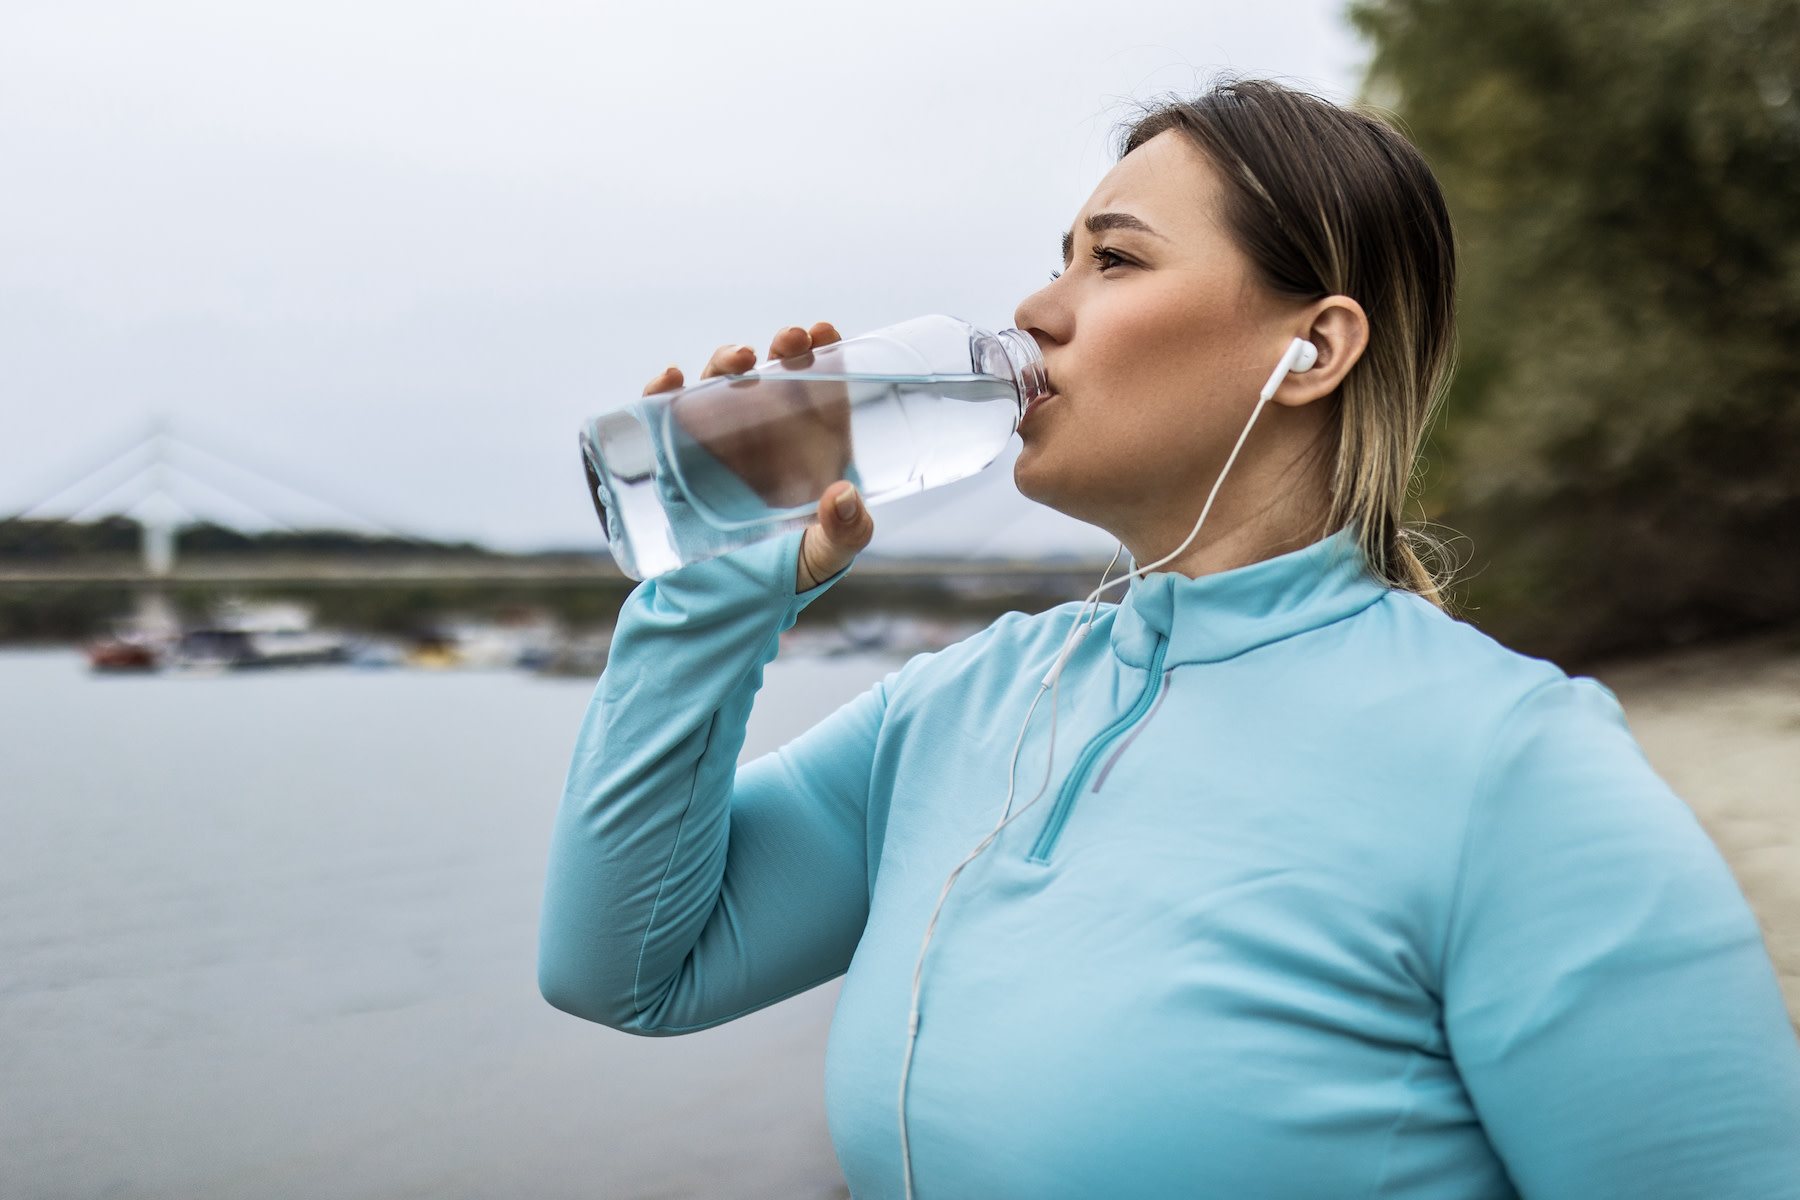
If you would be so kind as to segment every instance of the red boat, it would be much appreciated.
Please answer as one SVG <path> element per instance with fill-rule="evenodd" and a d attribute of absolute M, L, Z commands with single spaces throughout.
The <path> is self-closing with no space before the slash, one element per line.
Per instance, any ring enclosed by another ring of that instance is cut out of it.
<path fill-rule="evenodd" d="M 85 647 L 90 666 L 95 671 L 115 672 L 152 671 L 158 668 L 158 656 L 154 648 L 144 643 L 112 638 L 94 642 Z"/>

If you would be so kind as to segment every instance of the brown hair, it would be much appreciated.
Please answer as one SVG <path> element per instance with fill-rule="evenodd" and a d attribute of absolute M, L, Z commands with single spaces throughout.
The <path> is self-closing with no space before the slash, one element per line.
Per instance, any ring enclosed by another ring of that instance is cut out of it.
<path fill-rule="evenodd" d="M 1123 131 L 1121 157 L 1163 132 L 1178 131 L 1204 151 L 1226 181 L 1225 225 L 1267 284 L 1278 293 L 1304 302 L 1341 294 L 1359 301 L 1369 318 L 1371 340 L 1334 397 L 1335 461 L 1331 468 L 1330 530 L 1351 527 L 1372 573 L 1391 587 L 1416 592 L 1441 605 L 1438 582 L 1414 548 L 1435 545 L 1422 531 L 1405 525 L 1408 490 L 1428 420 L 1449 376 L 1455 325 L 1455 253 L 1449 214 L 1436 180 L 1417 148 L 1383 120 L 1267 81 L 1234 81 L 1218 85 L 1196 97 L 1159 103 Z"/>

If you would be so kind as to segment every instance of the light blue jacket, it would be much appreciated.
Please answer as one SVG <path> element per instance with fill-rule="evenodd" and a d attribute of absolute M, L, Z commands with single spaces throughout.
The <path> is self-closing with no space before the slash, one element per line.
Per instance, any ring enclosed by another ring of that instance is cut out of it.
<path fill-rule="evenodd" d="M 1342 535 L 1281 558 L 1197 580 L 1154 574 L 1102 614 L 1064 673 L 1051 789 L 958 882 L 929 953 L 908 1110 L 919 1199 L 1183 1198 L 1800 1198 L 1800 1054 L 1754 919 L 1706 834 L 1646 763 L 1605 689 L 1504 649 L 1421 600 L 1374 583 Z M 847 972 L 832 1028 L 826 1083 L 833 1142 L 855 1197 L 901 1195 L 896 1098 L 914 957 L 945 876 L 997 820 L 1012 742 L 1077 609 L 1007 616 L 963 644 L 915 660 L 777 753 L 735 765 L 763 667 L 808 599 L 793 592 L 797 536 L 646 582 L 629 599 L 575 755 L 554 836 L 541 930 L 540 986 L 553 1005 L 635 1034 L 678 1034 L 729 1020 Z M 1019 757 L 1023 795 L 1036 791 L 1049 749 L 1046 702 Z"/>

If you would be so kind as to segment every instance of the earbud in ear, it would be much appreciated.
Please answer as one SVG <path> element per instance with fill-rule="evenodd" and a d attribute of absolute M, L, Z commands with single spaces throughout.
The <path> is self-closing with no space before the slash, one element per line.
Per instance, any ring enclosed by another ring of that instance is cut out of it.
<path fill-rule="evenodd" d="M 1316 363 L 1318 355 L 1317 347 L 1309 341 L 1301 338 L 1293 338 L 1261 393 L 1260 400 L 1265 403 L 1272 398 L 1275 392 L 1289 373 L 1307 371 Z"/>

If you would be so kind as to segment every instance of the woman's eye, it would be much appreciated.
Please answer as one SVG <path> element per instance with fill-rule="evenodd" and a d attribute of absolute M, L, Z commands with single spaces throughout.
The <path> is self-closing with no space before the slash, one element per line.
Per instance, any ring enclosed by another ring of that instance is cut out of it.
<path fill-rule="evenodd" d="M 1117 266 L 1127 265 L 1127 260 L 1108 248 L 1097 246 L 1091 250 L 1091 256 L 1097 268 L 1103 272 Z"/>

